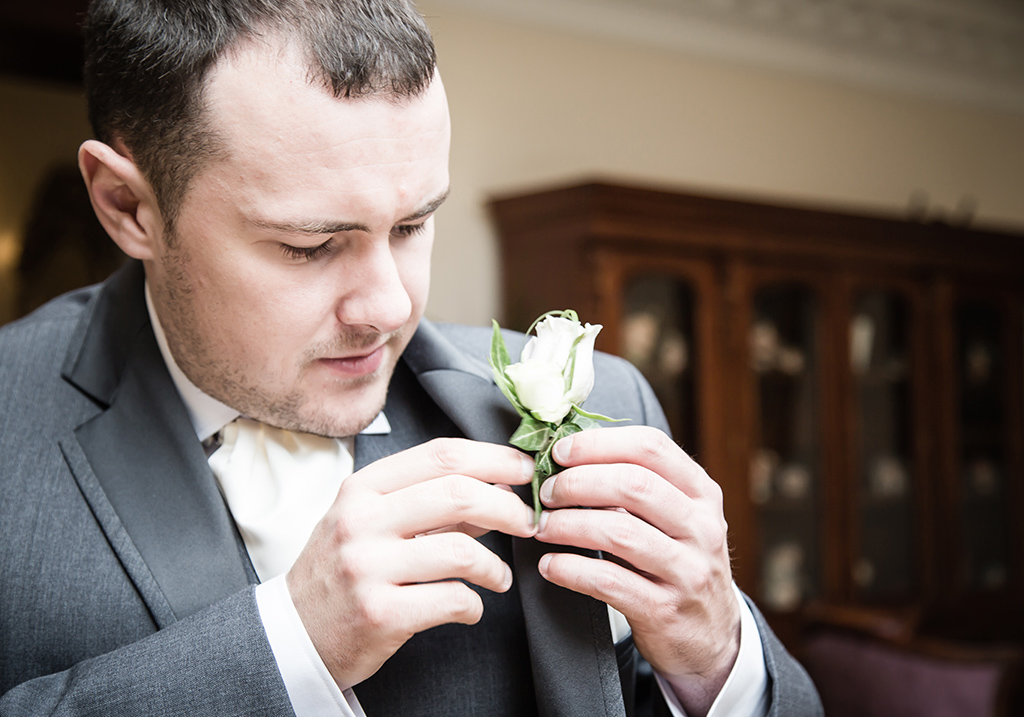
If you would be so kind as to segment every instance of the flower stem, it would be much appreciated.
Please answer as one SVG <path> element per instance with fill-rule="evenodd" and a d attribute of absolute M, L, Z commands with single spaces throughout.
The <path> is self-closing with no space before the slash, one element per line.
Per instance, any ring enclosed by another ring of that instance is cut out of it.
<path fill-rule="evenodd" d="M 554 467 L 551 457 L 551 453 L 558 434 L 553 430 L 541 447 L 535 454 L 535 468 L 531 484 L 534 504 L 534 524 L 539 525 L 542 508 L 539 493 L 542 483 L 554 473 Z"/>
<path fill-rule="evenodd" d="M 534 506 L 534 526 L 539 525 L 539 522 L 542 510 L 539 495 L 541 484 L 545 477 L 541 473 L 540 469 L 535 469 L 532 480 L 532 491 Z"/>

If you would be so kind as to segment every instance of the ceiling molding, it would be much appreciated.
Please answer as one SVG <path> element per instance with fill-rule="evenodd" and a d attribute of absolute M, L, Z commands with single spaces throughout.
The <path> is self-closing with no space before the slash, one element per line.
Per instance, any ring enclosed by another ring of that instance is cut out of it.
<path fill-rule="evenodd" d="M 877 89 L 993 108 L 1024 114 L 1024 3 L 1020 0 L 445 0 L 450 3 L 495 16 L 745 64 L 797 73 Z"/>

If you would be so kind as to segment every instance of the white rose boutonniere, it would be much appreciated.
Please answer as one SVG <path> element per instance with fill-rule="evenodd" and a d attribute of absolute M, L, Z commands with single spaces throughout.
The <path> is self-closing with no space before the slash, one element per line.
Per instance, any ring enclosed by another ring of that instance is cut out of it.
<path fill-rule="evenodd" d="M 559 439 L 597 425 L 597 421 L 618 421 L 580 408 L 594 386 L 593 354 L 595 339 L 602 325 L 581 324 L 575 311 L 566 310 L 546 313 L 534 322 L 527 334 L 534 333 L 525 346 L 518 363 L 512 363 L 499 326 L 495 320 L 489 361 L 497 384 L 522 418 L 522 422 L 509 441 L 513 446 L 535 453 L 536 466 L 532 484 L 535 520 L 539 520 L 541 509 L 539 491 L 541 483 L 555 472 L 550 450 Z"/>

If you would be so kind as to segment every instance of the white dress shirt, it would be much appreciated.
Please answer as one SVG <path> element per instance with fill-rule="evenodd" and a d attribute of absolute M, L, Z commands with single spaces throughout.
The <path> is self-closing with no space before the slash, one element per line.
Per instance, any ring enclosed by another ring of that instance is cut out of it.
<path fill-rule="evenodd" d="M 354 439 L 327 439 L 311 436 L 300 438 L 309 442 L 299 447 L 305 458 L 295 475 L 316 475 L 315 484 L 296 489 L 292 479 L 282 480 L 281 473 L 250 460 L 251 452 L 243 446 L 232 456 L 236 435 L 231 435 L 229 441 L 210 456 L 211 465 L 261 582 L 254 590 L 260 617 L 297 717 L 328 715 L 366 717 L 351 687 L 342 690 L 334 681 L 307 634 L 288 592 L 285 576 L 315 524 L 331 504 L 340 484 L 352 471 Z M 709 711 L 708 717 L 765 717 L 768 712 L 768 683 L 761 640 L 752 614 L 734 584 L 734 592 L 741 609 L 741 641 L 739 654 L 728 680 Z M 146 285 L 146 301 L 158 346 L 200 441 L 204 443 L 241 414 L 206 394 L 192 384 L 173 360 Z M 264 450 L 270 464 L 287 461 L 280 448 L 294 449 L 293 434 L 267 427 L 269 449 Z M 629 624 L 621 614 L 609 607 L 610 622 L 615 643 L 629 635 Z M 659 686 L 675 717 L 686 715 L 666 681 L 657 675 Z M 391 427 L 382 413 L 363 433 L 389 433 Z M 332 470 L 323 470 L 324 460 L 317 448 L 330 455 Z M 242 432 L 236 439 L 241 442 L 253 440 Z M 239 479 L 251 476 L 253 480 L 246 484 Z"/>

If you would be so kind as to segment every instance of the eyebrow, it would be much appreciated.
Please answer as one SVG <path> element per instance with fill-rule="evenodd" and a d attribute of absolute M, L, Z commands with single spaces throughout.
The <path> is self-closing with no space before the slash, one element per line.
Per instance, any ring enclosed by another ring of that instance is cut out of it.
<path fill-rule="evenodd" d="M 330 235 L 352 231 L 371 232 L 370 228 L 365 224 L 349 222 L 334 222 L 329 220 L 304 222 L 280 222 L 249 218 L 249 222 L 258 228 L 285 233 L 316 235 Z M 412 214 L 401 219 L 395 224 L 400 224 L 412 222 L 429 215 L 434 212 L 442 205 L 449 195 L 449 189 L 445 189 L 442 194 Z"/>

